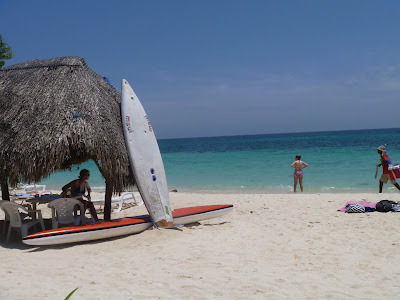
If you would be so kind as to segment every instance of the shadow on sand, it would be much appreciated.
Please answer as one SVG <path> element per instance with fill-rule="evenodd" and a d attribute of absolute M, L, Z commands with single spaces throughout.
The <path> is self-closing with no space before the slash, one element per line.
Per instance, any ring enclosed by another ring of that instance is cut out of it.
<path fill-rule="evenodd" d="M 5 221 L 0 220 L 0 247 L 8 249 L 13 249 L 31 252 L 39 252 L 49 250 L 60 250 L 84 244 L 90 245 L 94 245 L 99 244 L 110 241 L 111 242 L 128 236 L 130 235 L 126 235 L 109 238 L 90 241 L 81 242 L 65 244 L 58 245 L 40 246 L 33 246 L 27 245 L 22 242 L 22 238 L 14 229 L 12 232 L 10 238 L 9 243 L 6 243 L 6 238 L 7 232 L 4 232 L 3 228 L 5 225 Z M 211 224 L 202 224 L 199 222 L 195 222 L 193 223 L 187 224 L 180 226 L 168 228 L 179 231 L 183 231 L 182 228 L 194 228 L 202 225 L 207 226 L 216 226 L 223 225 L 230 222 L 223 222 Z M 51 225 L 51 220 L 45 219 L 45 227 L 50 229 Z M 140 233 L 130 234 L 131 235 L 136 235 L 144 232 L 138 232 Z M 154 229 L 151 228 L 147 230 Z"/>

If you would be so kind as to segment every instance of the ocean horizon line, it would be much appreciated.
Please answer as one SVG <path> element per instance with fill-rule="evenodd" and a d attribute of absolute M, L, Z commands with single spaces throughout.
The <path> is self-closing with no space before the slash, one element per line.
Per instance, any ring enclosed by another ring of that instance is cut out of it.
<path fill-rule="evenodd" d="M 303 131 L 287 132 L 277 133 L 279 132 L 271 133 L 256 133 L 248 134 L 226 135 L 204 136 L 183 137 L 167 138 L 157 138 L 158 141 L 177 140 L 194 139 L 198 139 L 221 138 L 229 138 L 249 136 L 264 136 L 285 135 L 308 134 L 332 133 L 346 132 L 367 131 L 373 131 L 396 130 L 400 130 L 400 127 L 395 127 L 391 128 L 373 128 L 355 129 L 333 130 L 311 131 Z"/>

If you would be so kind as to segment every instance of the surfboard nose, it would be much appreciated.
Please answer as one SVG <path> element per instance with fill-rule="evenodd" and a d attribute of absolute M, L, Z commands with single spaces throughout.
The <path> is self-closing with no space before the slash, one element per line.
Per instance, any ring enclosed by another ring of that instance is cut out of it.
<path fill-rule="evenodd" d="M 136 97 L 136 95 L 133 90 L 132 88 L 126 79 L 122 79 L 121 86 L 122 93 L 124 93 L 124 92 L 130 95 L 134 95 L 132 96 Z"/>

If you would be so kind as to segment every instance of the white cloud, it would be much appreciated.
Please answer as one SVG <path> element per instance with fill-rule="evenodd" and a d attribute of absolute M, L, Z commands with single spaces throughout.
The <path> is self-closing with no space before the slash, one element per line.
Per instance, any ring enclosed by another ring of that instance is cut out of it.
<path fill-rule="evenodd" d="M 352 76 L 348 79 L 344 81 L 344 84 L 349 87 L 355 89 L 372 91 L 377 92 L 391 92 L 400 91 L 400 64 L 390 66 L 374 67 L 369 68 L 363 72 Z"/>
<path fill-rule="evenodd" d="M 400 66 L 395 66 L 388 68 L 371 68 L 357 74 L 349 74 L 347 78 L 319 78 L 312 74 L 234 74 L 230 76 L 187 77 L 170 74 L 176 80 L 174 85 L 168 84 L 162 86 L 169 91 L 158 90 L 151 102 L 149 114 L 159 123 L 159 133 L 163 136 L 185 136 L 185 132 L 192 132 L 188 135 L 217 135 L 245 133 L 282 132 L 316 130 L 327 130 L 361 128 L 395 127 L 395 112 L 382 110 L 380 105 L 383 101 L 391 107 L 396 103 L 395 94 L 400 85 Z M 390 119 L 383 126 L 382 119 Z M 161 91 L 162 99 L 157 97 Z"/>

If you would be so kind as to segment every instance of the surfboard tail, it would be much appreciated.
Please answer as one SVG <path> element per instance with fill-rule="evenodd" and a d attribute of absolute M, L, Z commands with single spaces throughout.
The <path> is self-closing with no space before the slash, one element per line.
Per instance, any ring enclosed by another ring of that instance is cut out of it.
<path fill-rule="evenodd" d="M 158 227 L 163 228 L 172 227 L 174 224 L 172 220 L 172 222 L 170 221 L 162 220 L 157 222 L 154 224 Z"/>

